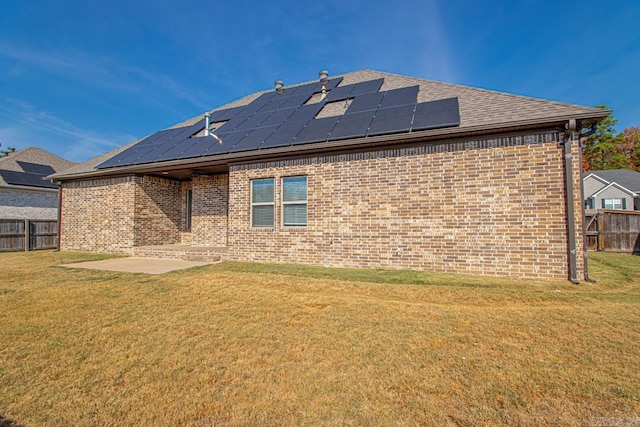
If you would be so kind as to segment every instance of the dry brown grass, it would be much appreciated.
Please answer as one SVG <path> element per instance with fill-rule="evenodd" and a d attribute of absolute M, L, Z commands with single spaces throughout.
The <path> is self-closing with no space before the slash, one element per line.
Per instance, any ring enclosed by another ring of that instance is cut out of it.
<path fill-rule="evenodd" d="M 345 270 L 232 263 L 226 263 L 158 276 L 58 268 L 57 264 L 97 258 L 87 254 L 41 252 L 0 254 L 3 270 L 0 280 L 0 420 L 29 425 L 589 425 L 640 425 L 640 258 L 627 255 L 593 254 L 591 264 L 598 284 L 571 285 L 567 283 L 493 279 L 424 273 Z"/>

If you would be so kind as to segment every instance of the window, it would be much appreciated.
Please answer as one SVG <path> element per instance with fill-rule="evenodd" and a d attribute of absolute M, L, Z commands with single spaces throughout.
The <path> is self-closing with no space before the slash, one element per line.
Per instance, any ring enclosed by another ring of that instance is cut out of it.
<path fill-rule="evenodd" d="M 301 177 L 288 177 L 282 179 L 282 198 L 283 226 L 307 226 L 307 177 L 303 176 Z"/>
<path fill-rule="evenodd" d="M 252 227 L 274 227 L 274 179 L 258 179 L 251 181 L 251 221 Z"/>
<path fill-rule="evenodd" d="M 622 210 L 626 209 L 626 200 L 621 198 L 612 198 L 608 199 L 602 199 L 602 207 L 605 209 Z"/>
<path fill-rule="evenodd" d="M 192 212 L 192 190 L 187 190 L 186 197 L 186 215 L 185 228 L 186 232 L 191 230 Z"/>

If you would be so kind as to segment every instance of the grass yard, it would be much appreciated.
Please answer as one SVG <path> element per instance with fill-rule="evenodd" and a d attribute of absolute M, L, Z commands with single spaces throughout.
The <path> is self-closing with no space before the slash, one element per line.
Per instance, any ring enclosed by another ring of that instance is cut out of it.
<path fill-rule="evenodd" d="M 49 252 L 1 253 L 0 300 L 0 425 L 54 426 L 63 425 L 439 425 L 475 426 L 480 425 L 640 425 L 640 256 L 592 253 L 590 263 L 597 284 L 499 279 L 401 271 L 348 270 L 237 263 L 225 263 L 156 276 L 59 268 L 57 264 L 99 259 L 100 255 Z"/>

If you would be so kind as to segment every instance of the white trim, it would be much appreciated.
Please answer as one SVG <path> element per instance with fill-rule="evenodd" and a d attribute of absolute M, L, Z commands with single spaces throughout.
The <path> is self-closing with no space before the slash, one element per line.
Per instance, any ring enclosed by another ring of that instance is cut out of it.
<path fill-rule="evenodd" d="M 620 185 L 615 182 L 611 182 L 610 184 L 604 187 L 591 195 L 590 197 L 594 198 L 598 196 L 600 193 L 612 187 L 616 187 L 620 190 L 625 192 L 631 196 L 632 197 L 636 197 L 636 193 Z"/>

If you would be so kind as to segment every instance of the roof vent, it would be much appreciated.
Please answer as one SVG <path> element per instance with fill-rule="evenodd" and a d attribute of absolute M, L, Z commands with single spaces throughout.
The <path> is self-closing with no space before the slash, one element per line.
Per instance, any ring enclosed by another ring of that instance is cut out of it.
<path fill-rule="evenodd" d="M 282 80 L 277 80 L 274 82 L 274 86 L 275 90 L 278 94 L 278 95 L 282 95 L 284 92 L 284 84 Z"/>
<path fill-rule="evenodd" d="M 222 144 L 222 139 L 213 133 L 210 132 L 210 126 L 211 126 L 210 122 L 211 114 L 210 112 L 206 112 L 204 115 L 205 119 L 205 123 L 204 136 L 211 136 L 218 141 L 219 144 Z"/>
<path fill-rule="evenodd" d="M 12 153 L 16 151 L 15 147 L 10 146 L 9 148 L 8 146 L 8 152 Z"/>
<path fill-rule="evenodd" d="M 329 81 L 329 72 L 326 70 L 321 70 L 319 73 L 319 80 L 322 86 L 322 93 L 321 100 L 326 98 L 327 94 L 327 90 L 326 87 Z"/>

